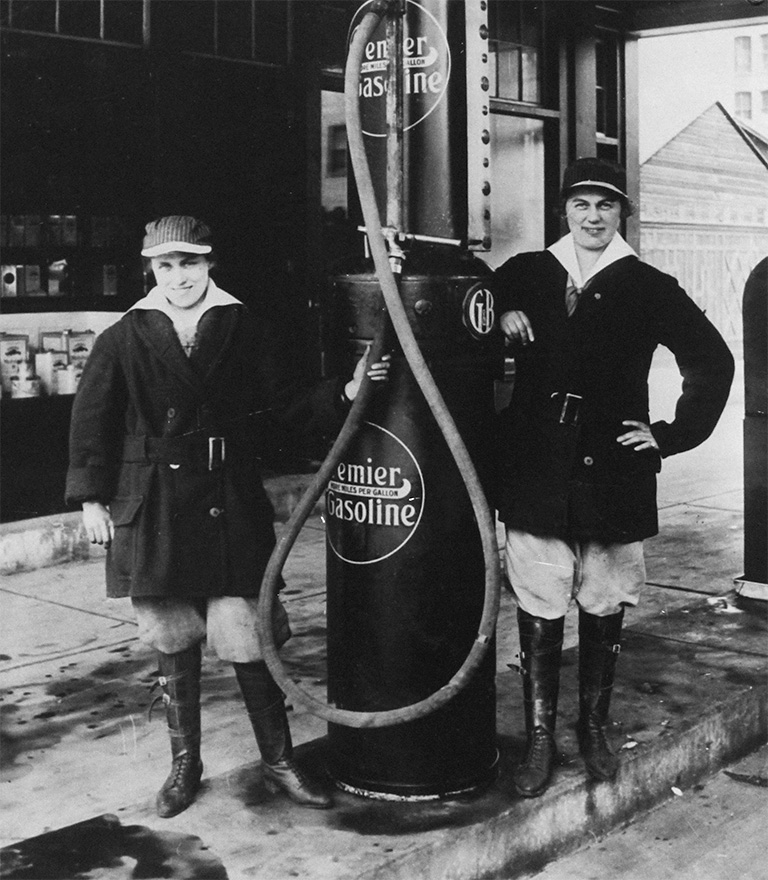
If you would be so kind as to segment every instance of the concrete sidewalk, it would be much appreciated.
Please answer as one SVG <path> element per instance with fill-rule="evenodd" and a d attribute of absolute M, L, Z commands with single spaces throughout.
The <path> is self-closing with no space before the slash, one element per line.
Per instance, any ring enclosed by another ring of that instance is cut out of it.
<path fill-rule="evenodd" d="M 665 463 L 660 496 L 661 536 L 646 543 L 648 589 L 640 607 L 629 612 L 612 709 L 611 737 L 623 758 L 616 784 L 588 784 L 576 746 L 575 614 L 568 615 L 558 735 L 563 757 L 551 789 L 541 798 L 526 802 L 513 795 L 509 771 L 522 752 L 523 722 L 519 679 L 506 668 L 517 652 L 513 602 L 503 596 L 497 653 L 499 779 L 475 799 L 414 804 L 373 801 L 338 792 L 334 811 L 301 811 L 283 797 L 270 797 L 260 783 L 259 757 L 230 666 L 208 656 L 203 666 L 204 785 L 194 805 L 182 815 L 163 821 L 153 813 L 154 794 L 168 772 L 169 752 L 162 711 L 151 724 L 146 718 L 155 671 L 153 656 L 138 643 L 128 603 L 103 599 L 103 560 L 97 555 L 45 567 L 16 566 L 0 585 L 3 613 L 0 669 L 2 734 L 3 877 L 129 877 L 135 863 L 144 876 L 335 880 L 433 878 L 437 880 L 522 876 L 669 797 L 765 741 L 768 727 L 766 604 L 735 599 L 732 579 L 741 573 L 742 516 L 740 439 L 741 411 L 738 389 L 714 437 L 697 451 Z M 325 698 L 324 525 L 317 515 L 308 522 L 287 563 L 285 599 L 295 634 L 282 653 L 294 679 L 317 698 Z M 317 773 L 323 773 L 325 724 L 294 705 L 289 714 L 300 761 Z M 655 376 L 662 390 L 669 385 L 668 372 Z M 33 532 L 25 522 L 14 533 Z"/>

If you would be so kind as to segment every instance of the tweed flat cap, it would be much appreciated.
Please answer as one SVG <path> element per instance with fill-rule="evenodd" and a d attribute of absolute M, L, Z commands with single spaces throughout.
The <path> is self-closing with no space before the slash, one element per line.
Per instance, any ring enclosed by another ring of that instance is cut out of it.
<path fill-rule="evenodd" d="M 205 223 L 189 216 L 167 216 L 148 223 L 145 228 L 146 232 L 141 253 L 145 257 L 153 257 L 173 252 L 178 252 L 200 254 L 206 254 L 212 252 L 212 246 L 210 242 L 211 230 Z"/>

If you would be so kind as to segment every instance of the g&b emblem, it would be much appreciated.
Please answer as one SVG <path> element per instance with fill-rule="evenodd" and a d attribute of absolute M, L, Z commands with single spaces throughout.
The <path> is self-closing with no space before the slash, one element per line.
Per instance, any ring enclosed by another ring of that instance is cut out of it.
<path fill-rule="evenodd" d="M 487 337 L 493 330 L 495 321 L 495 306 L 493 294 L 482 282 L 478 282 L 466 294 L 463 304 L 463 324 L 475 339 L 481 340 Z"/>

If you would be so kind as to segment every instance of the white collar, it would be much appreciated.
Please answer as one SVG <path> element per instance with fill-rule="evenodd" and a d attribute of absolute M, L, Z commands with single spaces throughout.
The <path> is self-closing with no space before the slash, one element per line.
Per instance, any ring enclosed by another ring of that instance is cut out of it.
<path fill-rule="evenodd" d="M 197 320 L 209 309 L 216 306 L 242 304 L 235 297 L 219 288 L 212 279 L 209 279 L 208 287 L 202 302 L 191 310 Z M 171 306 L 159 287 L 156 286 L 143 298 L 130 307 L 129 311 L 136 309 L 161 311 L 170 317 L 174 322 L 178 318 L 180 310 Z"/>
<path fill-rule="evenodd" d="M 567 271 L 577 289 L 581 290 L 591 278 L 611 264 L 627 256 L 638 256 L 633 249 L 617 231 L 607 246 L 589 272 L 586 277 L 582 278 L 574 244 L 573 235 L 569 233 L 553 244 L 548 249 Z"/>

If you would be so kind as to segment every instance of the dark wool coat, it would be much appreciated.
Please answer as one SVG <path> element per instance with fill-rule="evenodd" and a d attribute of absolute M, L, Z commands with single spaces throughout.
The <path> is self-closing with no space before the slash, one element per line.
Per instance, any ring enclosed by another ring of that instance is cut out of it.
<path fill-rule="evenodd" d="M 107 592 L 109 596 L 199 597 L 221 595 L 256 596 L 274 544 L 273 511 L 262 482 L 259 457 L 264 437 L 288 424 L 308 432 L 337 430 L 344 412 L 340 382 L 326 382 L 299 394 L 280 368 L 274 341 L 240 304 L 210 308 L 200 320 L 195 351 L 187 358 L 168 317 L 158 310 L 132 310 L 99 336 L 85 368 L 74 403 L 70 437 L 70 461 L 66 493 L 70 504 L 94 499 L 109 505 L 116 533 L 107 555 Z M 209 437 L 225 437 L 224 462 L 220 465 L 218 440 L 209 448 Z"/>
<path fill-rule="evenodd" d="M 656 477 L 664 457 L 693 448 L 706 439 L 714 429 L 727 400 L 734 369 L 733 358 L 716 329 L 673 279 L 631 255 L 621 258 L 594 276 L 583 292 L 577 309 L 569 319 L 565 303 L 567 272 L 549 251 L 516 255 L 497 270 L 495 281 L 501 315 L 512 308 L 524 311 L 532 323 L 535 342 L 515 349 L 516 375 L 510 406 L 499 415 L 499 470 L 496 502 L 500 518 L 509 527 L 569 539 L 629 543 L 657 534 Z M 657 422 L 650 427 L 660 449 L 637 452 L 616 442 L 616 437 L 632 429 L 621 424 L 625 419 L 649 423 L 648 377 L 653 353 L 659 344 L 673 351 L 684 382 L 672 424 Z M 564 424 L 560 419 L 566 392 L 583 397 L 575 424 L 567 412 Z"/>

